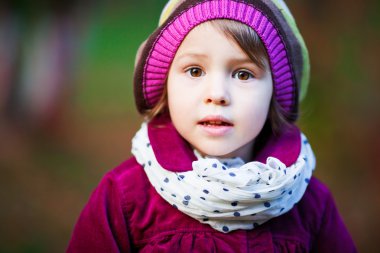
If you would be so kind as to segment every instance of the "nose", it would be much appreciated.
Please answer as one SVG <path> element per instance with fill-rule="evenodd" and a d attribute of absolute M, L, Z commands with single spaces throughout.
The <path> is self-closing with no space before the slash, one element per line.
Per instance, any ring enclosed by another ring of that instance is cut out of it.
<path fill-rule="evenodd" d="M 206 93 L 205 91 L 204 103 L 224 106 L 229 105 L 231 101 L 228 88 L 228 82 L 222 78 L 210 78 L 207 82 L 209 83 L 205 85 L 208 87 Z"/>

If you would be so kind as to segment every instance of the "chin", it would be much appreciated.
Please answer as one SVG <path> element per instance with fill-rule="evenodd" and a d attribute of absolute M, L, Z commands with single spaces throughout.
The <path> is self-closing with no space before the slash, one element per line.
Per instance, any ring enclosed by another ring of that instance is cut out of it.
<path fill-rule="evenodd" d="M 211 149 L 197 149 L 202 155 L 207 156 L 216 157 L 225 158 L 229 158 L 236 157 L 236 155 L 232 150 L 218 149 L 213 148 Z"/>
<path fill-rule="evenodd" d="M 239 157 L 246 161 L 247 159 L 249 160 L 252 153 L 253 143 L 253 141 L 252 141 L 240 146 L 242 145 L 231 145 L 231 142 L 217 143 L 197 143 L 201 145 L 193 145 L 193 147 L 197 150 L 204 156 L 208 156 L 220 158 L 232 158 Z"/>

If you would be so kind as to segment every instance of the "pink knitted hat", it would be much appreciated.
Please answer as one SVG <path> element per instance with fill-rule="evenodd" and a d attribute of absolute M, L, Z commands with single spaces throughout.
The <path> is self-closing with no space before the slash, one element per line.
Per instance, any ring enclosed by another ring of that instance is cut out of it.
<path fill-rule="evenodd" d="M 134 89 L 137 108 L 141 114 L 154 107 L 162 95 L 168 72 L 177 50 L 188 33 L 196 26 L 204 22 L 215 19 L 228 19 L 238 21 L 245 24 L 254 29 L 263 42 L 268 54 L 274 87 L 274 97 L 292 121 L 297 119 L 299 99 L 305 94 L 309 79 L 309 61 L 307 49 L 290 12 L 282 0 L 186 0 L 179 3 L 169 17 L 151 35 L 141 49 L 136 64 L 134 76 Z"/>

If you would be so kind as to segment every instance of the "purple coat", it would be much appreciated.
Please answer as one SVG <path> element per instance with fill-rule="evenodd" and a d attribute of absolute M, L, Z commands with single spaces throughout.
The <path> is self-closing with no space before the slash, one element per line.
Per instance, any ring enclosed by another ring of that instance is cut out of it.
<path fill-rule="evenodd" d="M 252 230 L 239 230 L 224 234 L 215 230 L 208 225 L 201 223 L 177 210 L 164 200 L 160 196 L 151 185 L 142 167 L 136 162 L 135 158 L 131 158 L 105 175 L 82 212 L 75 227 L 67 252 L 211 252 L 325 252 L 344 253 L 357 252 L 354 244 L 337 210 L 330 192 L 318 179 L 312 178 L 302 200 L 287 213 L 271 220 Z M 149 137 L 157 158 L 161 165 L 165 168 L 172 171 L 185 171 L 191 169 L 191 161 L 195 159 L 191 150 L 174 129 L 170 123 L 163 127 L 156 127 L 151 123 L 148 128 Z M 271 139 L 255 160 L 261 160 L 270 155 L 278 158 L 288 164 L 297 158 L 300 146 L 299 129 L 275 139 Z"/>

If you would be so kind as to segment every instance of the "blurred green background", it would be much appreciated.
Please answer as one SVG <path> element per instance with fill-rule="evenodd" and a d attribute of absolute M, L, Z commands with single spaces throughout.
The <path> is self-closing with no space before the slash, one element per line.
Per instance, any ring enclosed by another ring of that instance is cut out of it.
<path fill-rule="evenodd" d="M 38 8 L 20 0 L 18 5 L 0 4 L 0 173 L 0 252 L 64 252 L 76 220 L 91 192 L 104 174 L 130 156 L 130 141 L 142 119 L 137 113 L 134 106 L 132 80 L 135 53 L 139 45 L 156 26 L 160 12 L 166 1 L 137 1 L 82 2 L 69 1 L 70 8 L 58 5 L 47 8 Z M 312 67 L 311 81 L 307 97 L 302 104 L 302 114 L 299 125 L 309 139 L 317 156 L 316 176 L 326 183 L 334 194 L 339 209 L 358 247 L 361 252 L 378 252 L 377 243 L 380 237 L 377 231 L 380 226 L 380 185 L 378 181 L 380 177 L 380 96 L 379 76 L 380 36 L 380 1 L 374 0 L 355 1 L 327 0 L 314 1 L 287 0 L 310 51 Z M 55 89 L 49 89 L 41 84 L 50 85 Z"/>

